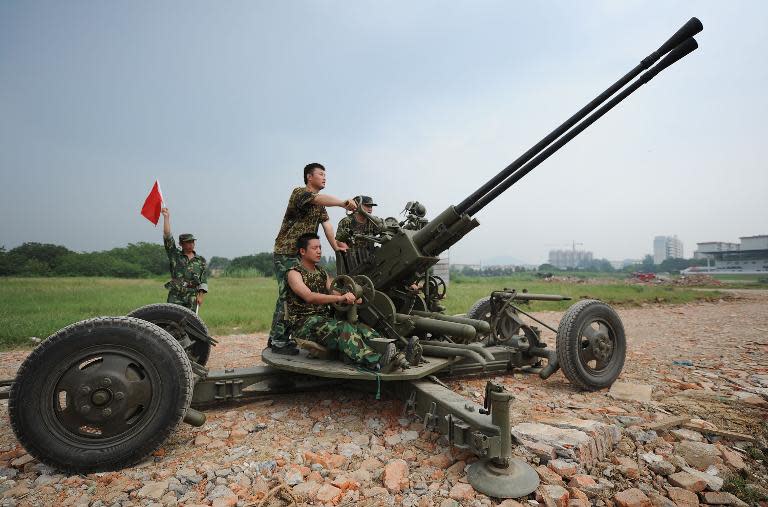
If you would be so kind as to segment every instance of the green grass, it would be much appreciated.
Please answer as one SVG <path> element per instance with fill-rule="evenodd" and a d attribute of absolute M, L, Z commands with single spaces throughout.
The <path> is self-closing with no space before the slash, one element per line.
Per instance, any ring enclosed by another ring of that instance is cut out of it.
<path fill-rule="evenodd" d="M 580 299 L 599 299 L 613 305 L 638 305 L 644 303 L 667 303 L 678 304 L 719 297 L 718 293 L 696 291 L 688 288 L 661 286 L 629 285 L 617 280 L 606 279 L 604 283 L 554 283 L 544 282 L 529 275 L 522 274 L 512 277 L 484 278 L 460 278 L 452 280 L 445 305 L 449 314 L 463 313 L 480 298 L 489 295 L 491 291 L 503 288 L 526 289 L 531 293 L 556 294 L 572 297 L 572 301 L 550 302 L 533 302 L 527 307 L 535 311 L 544 310 L 564 310 Z"/>
<path fill-rule="evenodd" d="M 124 315 L 143 305 L 165 301 L 168 292 L 162 287 L 166 279 L 62 278 L 0 278 L 0 340 L 0 348 L 32 346 L 28 338 L 33 336 L 44 338 L 61 328 L 74 322 L 96 316 Z M 266 278 L 216 278 L 209 281 L 210 293 L 200 310 L 200 315 L 215 334 L 241 333 L 269 329 L 274 308 L 276 289 L 275 280 Z"/>
<path fill-rule="evenodd" d="M 0 278 L 0 349 L 33 346 L 28 337 L 46 337 L 63 327 L 77 321 L 96 316 L 123 315 L 143 305 L 165 301 L 167 293 L 163 287 L 164 279 L 64 278 Z M 466 312 L 477 299 L 488 295 L 491 291 L 507 287 L 520 289 L 527 288 L 530 292 L 568 295 L 574 298 L 597 298 L 612 304 L 627 304 L 632 305 L 648 302 L 681 303 L 699 299 L 718 297 L 717 293 L 678 288 L 635 286 L 607 282 L 599 284 L 566 284 L 544 283 L 528 273 L 510 277 L 490 278 L 453 278 L 445 304 L 451 314 Z M 200 315 L 214 334 L 244 333 L 268 330 L 271 321 L 276 293 L 276 282 L 270 278 L 214 278 L 209 281 L 210 293 L 200 311 Z M 567 308 L 572 302 L 565 301 L 553 303 L 534 302 L 531 306 L 532 310 Z"/>
<path fill-rule="evenodd" d="M 712 276 L 724 284 L 724 287 L 731 288 L 768 289 L 768 274 L 712 274 Z"/>

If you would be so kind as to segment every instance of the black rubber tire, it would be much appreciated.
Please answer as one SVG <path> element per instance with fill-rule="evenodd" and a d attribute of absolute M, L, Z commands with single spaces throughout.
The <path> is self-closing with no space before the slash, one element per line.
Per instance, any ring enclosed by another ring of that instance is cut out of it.
<path fill-rule="evenodd" d="M 482 320 L 490 323 L 491 317 L 491 304 L 490 302 L 491 298 L 489 295 L 478 300 L 469 310 L 466 314 L 468 318 L 478 320 Z"/>
<path fill-rule="evenodd" d="M 28 452 L 42 462 L 68 474 L 118 470 L 135 464 L 159 448 L 183 419 L 191 401 L 193 390 L 193 376 L 190 362 L 180 344 L 169 334 L 157 326 L 139 319 L 126 317 L 100 317 L 79 322 L 64 328 L 41 343 L 23 362 L 11 387 L 9 401 L 10 422 L 17 439 Z M 109 401 L 94 401 L 96 381 L 98 391 L 109 392 Z M 96 404 L 85 412 L 78 408 L 84 396 L 86 405 Z M 138 395 L 130 382 L 140 382 L 142 387 Z M 111 418 L 104 417 L 105 408 L 115 409 Z M 102 424 L 88 417 L 106 419 Z M 136 404 L 136 398 L 147 405 Z"/>
<path fill-rule="evenodd" d="M 626 339 L 623 325 L 617 313 L 607 304 L 598 300 L 582 300 L 571 306 L 560 321 L 556 341 L 556 349 L 559 365 L 567 379 L 573 384 L 585 390 L 593 391 L 610 387 L 622 371 L 626 354 Z M 586 326 L 596 322 L 605 325 L 609 332 L 609 338 L 612 343 L 612 351 L 605 366 L 599 369 L 594 369 L 584 362 L 581 350 L 585 342 L 582 342 L 583 332 Z"/>
<path fill-rule="evenodd" d="M 188 338 L 192 343 L 185 349 L 190 360 L 203 366 L 207 363 L 210 355 L 211 347 L 210 343 L 187 336 L 180 323 L 186 319 L 205 331 L 206 335 L 210 335 L 207 327 L 196 313 L 185 307 L 170 303 L 159 303 L 144 306 L 130 312 L 127 316 L 141 319 L 152 323 L 164 329 L 178 340 Z"/>

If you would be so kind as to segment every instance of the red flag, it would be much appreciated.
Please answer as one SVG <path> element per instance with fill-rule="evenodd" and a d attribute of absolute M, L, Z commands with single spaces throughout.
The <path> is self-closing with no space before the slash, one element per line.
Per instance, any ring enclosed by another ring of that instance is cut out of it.
<path fill-rule="evenodd" d="M 158 180 L 155 182 L 141 209 L 141 214 L 151 222 L 156 225 L 157 225 L 160 216 L 163 199 L 160 189 Z"/>

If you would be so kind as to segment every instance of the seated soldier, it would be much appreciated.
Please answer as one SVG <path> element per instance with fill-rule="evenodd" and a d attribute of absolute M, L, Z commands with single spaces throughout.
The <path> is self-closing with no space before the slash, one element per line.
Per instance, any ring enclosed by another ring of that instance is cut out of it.
<path fill-rule="evenodd" d="M 350 293 L 344 294 L 330 293 L 331 278 L 319 264 L 321 257 L 321 244 L 318 236 L 313 233 L 305 233 L 298 238 L 297 245 L 300 263 L 287 272 L 288 293 L 286 298 L 293 337 L 298 340 L 306 340 L 316 342 L 333 351 L 338 351 L 355 364 L 376 371 L 389 372 L 402 363 L 402 355 L 397 353 L 394 343 L 389 344 L 384 354 L 379 354 L 368 345 L 367 340 L 380 336 L 375 330 L 362 324 L 355 324 L 331 317 L 329 304 L 339 302 L 351 304 L 356 303 L 354 294 Z"/>

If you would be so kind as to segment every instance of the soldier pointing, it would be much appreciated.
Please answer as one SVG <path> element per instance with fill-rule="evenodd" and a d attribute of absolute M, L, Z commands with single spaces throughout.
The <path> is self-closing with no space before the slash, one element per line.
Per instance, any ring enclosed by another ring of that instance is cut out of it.
<path fill-rule="evenodd" d="M 162 208 L 161 213 L 163 217 L 163 232 L 164 246 L 170 263 L 171 280 L 164 285 L 169 290 L 167 302 L 183 306 L 195 311 L 198 305 L 202 305 L 205 295 L 208 291 L 207 278 L 207 267 L 206 260 L 195 253 L 195 244 L 196 238 L 191 234 L 179 234 L 179 243 L 181 248 L 177 247 L 171 232 L 169 212 L 168 208 Z"/>
<path fill-rule="evenodd" d="M 299 354 L 295 343 L 289 341 L 290 328 L 285 318 L 284 308 L 286 299 L 286 273 L 299 263 L 296 253 L 296 241 L 302 234 L 309 233 L 316 234 L 320 225 L 323 228 L 326 238 L 335 251 L 346 251 L 348 245 L 335 239 L 333 228 L 325 206 L 336 206 L 345 208 L 352 212 L 358 207 L 352 198 L 344 200 L 319 192 L 325 188 L 326 180 L 325 167 L 318 163 L 311 163 L 304 167 L 304 186 L 294 188 L 291 193 L 282 223 L 275 241 L 273 258 L 275 275 L 278 285 L 278 294 L 268 344 L 275 353 L 292 355 Z"/>

